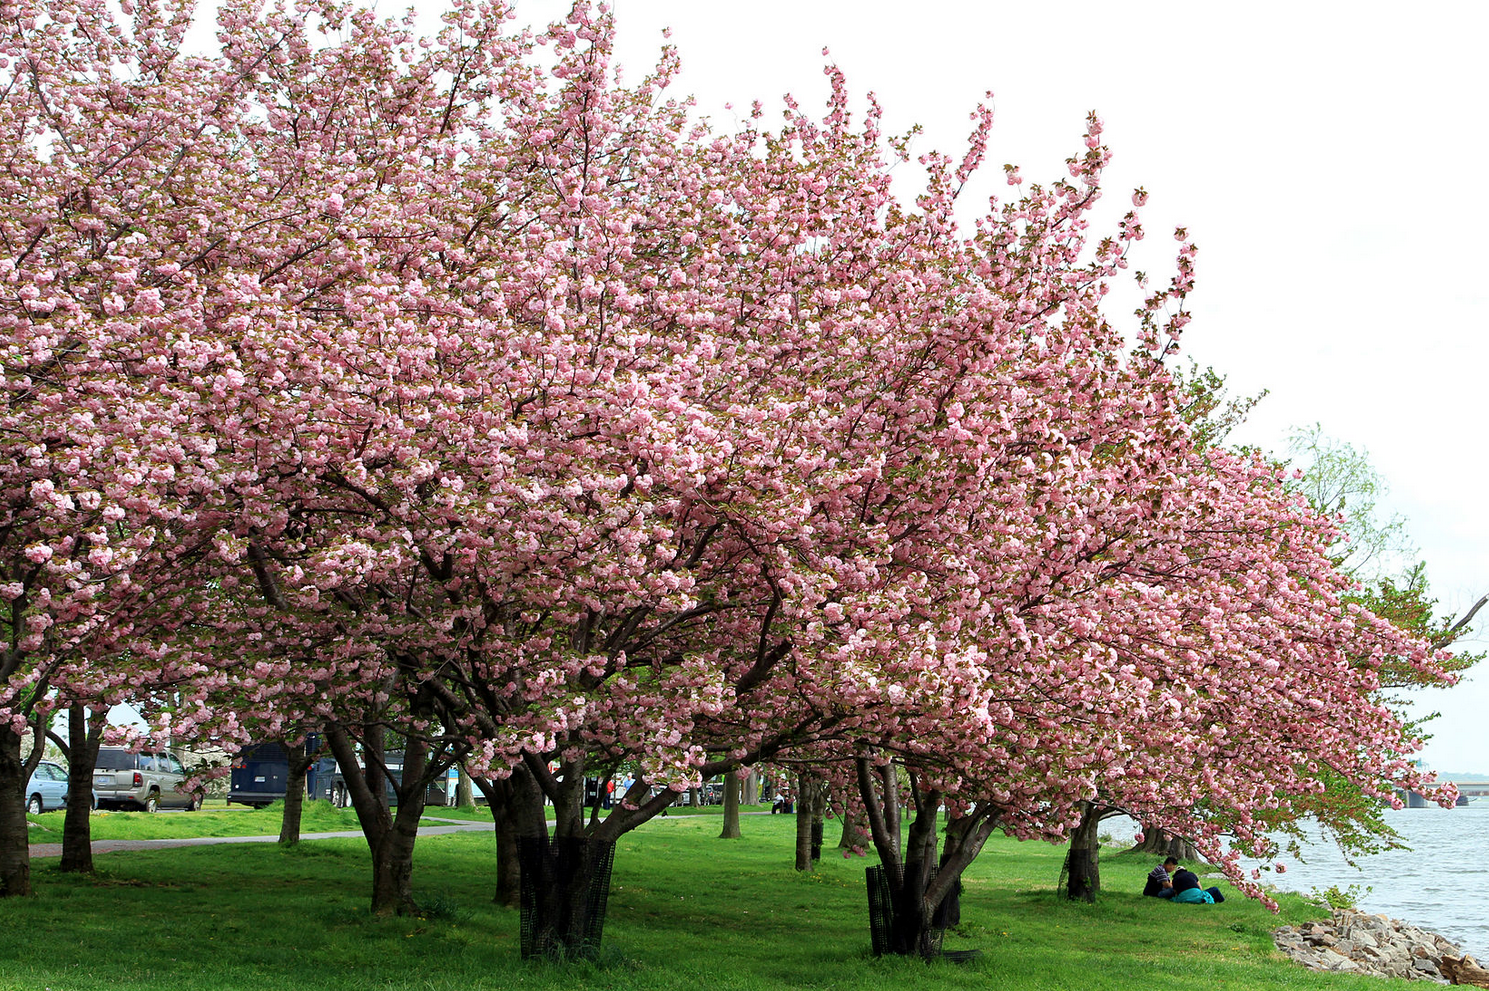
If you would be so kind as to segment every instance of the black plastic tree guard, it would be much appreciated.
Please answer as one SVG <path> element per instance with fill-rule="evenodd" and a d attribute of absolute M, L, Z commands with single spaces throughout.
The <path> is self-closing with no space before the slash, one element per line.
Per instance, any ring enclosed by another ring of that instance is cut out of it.
<path fill-rule="evenodd" d="M 894 897 L 889 874 L 885 867 L 881 865 L 866 868 L 866 874 L 872 953 L 877 956 L 895 953 L 895 918 Z M 960 923 L 960 883 L 945 896 L 933 915 L 927 933 L 926 948 L 928 957 L 960 963 L 973 959 L 981 953 L 977 950 L 943 951 L 944 929 Z M 927 882 L 934 880 L 937 872 L 933 870 Z"/>
<path fill-rule="evenodd" d="M 538 957 L 593 957 L 600 948 L 614 858 L 614 843 L 582 838 L 565 838 L 551 842 L 546 836 L 518 838 L 518 856 L 521 869 L 520 902 L 520 949 L 523 960 Z"/>
<path fill-rule="evenodd" d="M 876 956 L 883 956 L 891 951 L 894 914 L 893 897 L 889 884 L 887 872 L 883 866 L 871 866 L 866 868 L 866 877 L 872 952 Z"/>

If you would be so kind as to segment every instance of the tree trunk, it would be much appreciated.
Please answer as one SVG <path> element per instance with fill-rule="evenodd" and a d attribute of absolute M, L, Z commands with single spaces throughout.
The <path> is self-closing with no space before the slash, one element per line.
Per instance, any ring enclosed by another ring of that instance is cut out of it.
<path fill-rule="evenodd" d="M 737 775 L 731 772 L 724 775 L 723 826 L 720 839 L 735 839 L 742 838 L 740 823 L 740 802 L 741 782 Z"/>
<path fill-rule="evenodd" d="M 812 853 L 812 834 L 813 830 L 816 784 L 810 771 L 801 771 L 797 781 L 796 824 L 795 855 L 795 869 L 799 871 L 811 871 L 814 860 Z"/>
<path fill-rule="evenodd" d="M 661 813 L 678 795 L 666 790 L 652 797 L 650 785 L 639 775 L 603 820 L 593 819 L 586 825 L 582 801 L 584 793 L 584 759 L 563 760 L 555 773 L 541 756 L 525 754 L 523 766 L 536 788 L 514 788 L 519 850 L 522 863 L 522 957 L 591 958 L 598 952 L 603 930 L 616 838 Z M 544 797 L 552 801 L 555 826 L 551 840 L 544 822 Z"/>
<path fill-rule="evenodd" d="M 838 845 L 839 849 L 861 850 L 865 849 L 873 842 L 861 821 L 846 811 L 842 817 L 842 831 Z"/>
<path fill-rule="evenodd" d="M 935 807 L 919 808 L 911 822 L 905 842 L 898 889 L 891 892 L 895 916 L 891 939 L 891 951 L 898 955 L 916 955 L 928 958 L 939 955 L 940 948 L 931 924 L 933 906 L 927 904 L 926 896 L 936 862 L 936 849 L 939 796 L 933 793 Z"/>
<path fill-rule="evenodd" d="M 461 808 L 473 808 L 475 804 L 473 795 L 472 778 L 462 764 L 458 769 L 459 776 L 457 781 L 456 796 L 456 807 Z"/>
<path fill-rule="evenodd" d="M 1166 855 L 1174 857 L 1182 862 L 1197 863 L 1203 862 L 1203 859 L 1195 846 L 1187 837 L 1171 836 L 1169 842 Z"/>
<path fill-rule="evenodd" d="M 494 900 L 498 903 L 513 908 L 519 908 L 521 901 L 521 866 L 518 843 L 519 832 L 516 811 L 512 808 L 513 796 L 510 788 L 508 794 L 502 797 L 499 805 L 492 806 L 498 854 L 498 872 L 497 886 Z M 536 792 L 536 786 L 529 781 L 526 786 Z M 521 787 L 520 783 L 513 781 L 513 787 Z M 541 795 L 537 795 L 538 803 L 541 807 Z M 492 801 L 488 795 L 488 805 Z"/>
<path fill-rule="evenodd" d="M 816 784 L 812 798 L 812 818 L 810 834 L 810 857 L 814 863 L 820 861 L 824 839 L 824 822 L 828 796 L 826 783 L 819 780 Z"/>
<path fill-rule="evenodd" d="M 497 780 L 476 777 L 472 779 L 484 796 L 492 814 L 497 851 L 497 880 L 493 903 L 510 908 L 519 908 L 521 903 L 521 864 L 519 856 L 519 801 L 515 794 L 518 789 L 526 789 L 533 793 L 523 800 L 529 808 L 536 806 L 541 821 L 543 801 L 536 784 L 523 768 L 517 767 L 508 778 Z M 535 836 L 536 829 L 528 829 Z"/>
<path fill-rule="evenodd" d="M 1066 895 L 1068 899 L 1094 903 L 1100 888 L 1099 865 L 1100 846 L 1098 837 L 1099 825 L 1109 808 L 1088 802 L 1082 802 L 1082 820 L 1071 833 L 1070 844 L 1065 863 L 1065 871 L 1067 876 Z"/>
<path fill-rule="evenodd" d="M 349 796 L 372 854 L 373 874 L 372 912 L 379 915 L 411 914 L 417 910 L 411 892 L 412 856 L 419 818 L 423 812 L 429 765 L 428 755 L 423 746 L 412 739 L 405 748 L 402 782 L 396 785 L 399 802 L 396 817 L 389 812 L 384 789 L 385 776 L 379 765 L 384 757 L 381 728 L 365 726 L 362 743 L 365 766 L 359 766 L 352 742 L 344 727 L 332 723 L 326 727 L 326 739 L 341 768 Z"/>
<path fill-rule="evenodd" d="M 61 858 L 58 869 L 64 872 L 92 873 L 94 869 L 91 846 L 92 780 L 103 733 L 107 723 L 107 711 L 90 712 L 83 705 L 72 705 L 68 711 L 69 743 L 66 756 L 69 762 L 68 802 L 64 820 Z"/>
<path fill-rule="evenodd" d="M 949 865 L 960 862 L 963 845 L 972 844 L 979 850 L 985 841 L 987 833 L 979 834 L 980 824 L 973 818 L 964 817 L 949 819 L 945 829 L 945 839 L 938 867 L 937 876 L 950 871 Z M 938 905 L 932 919 L 932 925 L 943 929 L 960 924 L 960 897 L 962 889 L 960 877 L 970 859 L 959 868 L 955 868 L 956 879 Z M 977 850 L 973 850 L 969 856 L 975 858 Z"/>
<path fill-rule="evenodd" d="M 546 835 L 536 838 L 525 836 L 519 840 L 523 863 L 522 882 L 522 908 L 524 916 L 521 951 L 523 958 L 594 959 L 601 945 L 615 844 L 590 836 L 563 836 L 550 841 Z"/>
<path fill-rule="evenodd" d="M 12 731 L 8 724 L 0 724 L 0 897 L 31 895 L 29 841 L 24 792 L 27 782 L 24 764 L 20 756 L 21 737 Z"/>
<path fill-rule="evenodd" d="M 936 861 L 937 822 L 943 795 L 936 790 L 921 791 L 913 774 L 909 782 L 915 813 L 906 836 L 901 838 L 898 777 L 893 763 L 874 767 L 867 757 L 857 759 L 857 776 L 873 840 L 881 860 L 881 867 L 869 869 L 871 928 L 875 954 L 916 955 L 930 959 L 941 954 L 941 931 L 960 915 L 956 899 L 962 873 L 981 850 L 997 821 L 995 808 L 980 802 L 966 815 L 948 823 L 946 854 Z"/>
<path fill-rule="evenodd" d="M 755 772 L 751 771 L 742 783 L 740 799 L 741 804 L 751 806 L 760 804 L 760 778 Z"/>
<path fill-rule="evenodd" d="M 1143 828 L 1143 841 L 1133 847 L 1135 851 L 1162 857 L 1172 856 L 1181 862 L 1197 862 L 1201 859 L 1192 842 L 1185 838 L 1170 833 L 1157 826 L 1150 826 L 1145 824 Z"/>
<path fill-rule="evenodd" d="M 372 911 L 378 915 L 404 915 L 418 912 L 412 895 L 411 880 L 414 848 L 420 819 L 425 805 L 425 783 L 420 783 L 413 795 L 400 790 L 399 803 L 391 826 L 372 849 L 374 878 Z M 408 753 L 421 748 L 412 743 L 405 754 L 405 776 L 409 770 L 407 762 Z"/>
<path fill-rule="evenodd" d="M 284 745 L 287 762 L 286 787 L 281 829 L 277 843 L 283 846 L 292 846 L 299 843 L 303 808 L 306 791 L 306 781 L 309 767 L 313 760 L 303 742 L 292 744 L 287 741 Z"/>
<path fill-rule="evenodd" d="M 558 776 L 548 775 L 549 788 L 540 787 L 531 765 L 514 774 L 511 808 L 516 827 L 521 873 L 521 954 L 523 958 L 592 959 L 597 955 L 602 937 L 614 848 L 613 842 L 595 840 L 584 831 L 584 763 L 580 760 L 563 762 Z M 554 802 L 555 836 L 550 840 L 545 822 L 544 790 Z"/>

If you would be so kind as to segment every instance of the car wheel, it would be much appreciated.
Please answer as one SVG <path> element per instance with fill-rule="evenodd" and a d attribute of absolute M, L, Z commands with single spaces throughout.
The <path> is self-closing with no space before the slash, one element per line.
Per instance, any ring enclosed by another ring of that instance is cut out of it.
<path fill-rule="evenodd" d="M 157 812 L 159 808 L 159 797 L 157 793 L 152 793 L 146 798 L 144 811 L 152 814 Z"/>
<path fill-rule="evenodd" d="M 37 815 L 41 814 L 44 810 L 42 801 L 40 795 L 32 795 L 29 800 L 26 807 L 28 814 Z"/>

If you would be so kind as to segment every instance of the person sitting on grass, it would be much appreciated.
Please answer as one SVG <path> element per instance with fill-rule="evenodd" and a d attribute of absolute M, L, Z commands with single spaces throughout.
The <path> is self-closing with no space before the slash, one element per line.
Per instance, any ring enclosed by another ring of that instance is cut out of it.
<path fill-rule="evenodd" d="M 1217 886 L 1202 890 L 1199 886 L 1198 877 L 1194 872 L 1179 867 L 1172 875 L 1173 893 L 1172 902 L 1182 904 L 1216 904 L 1224 901 L 1224 896 Z"/>
<path fill-rule="evenodd" d="M 1174 888 L 1170 873 L 1177 868 L 1178 864 L 1177 858 L 1170 856 L 1152 870 L 1147 877 L 1143 895 L 1162 898 L 1170 898 L 1174 896 Z"/>

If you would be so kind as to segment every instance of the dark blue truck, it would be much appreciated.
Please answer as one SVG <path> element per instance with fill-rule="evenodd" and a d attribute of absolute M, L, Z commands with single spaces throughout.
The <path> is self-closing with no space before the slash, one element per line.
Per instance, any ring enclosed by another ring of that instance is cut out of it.
<path fill-rule="evenodd" d="M 232 766 L 228 801 L 260 808 L 284 798 L 288 775 L 288 758 L 282 743 L 264 742 L 251 745 L 240 751 Z M 323 756 L 313 761 L 308 769 L 306 785 L 308 798 L 329 801 L 341 808 L 350 805 L 344 779 L 334 758 L 330 756 Z M 444 805 L 447 801 L 445 788 L 442 782 L 430 786 L 426 794 L 426 802 L 431 805 Z M 385 755 L 385 761 L 394 778 L 401 779 L 403 753 L 391 752 Z M 391 785 L 385 782 L 385 792 L 389 805 L 397 806 L 397 797 Z M 314 734 L 307 738 L 307 747 L 313 756 L 319 749 L 319 740 Z"/>
<path fill-rule="evenodd" d="M 228 802 L 262 808 L 285 797 L 288 775 L 288 755 L 280 742 L 264 742 L 251 745 L 241 750 L 232 765 Z M 307 773 L 307 792 L 311 798 L 330 798 L 332 794 L 332 778 L 339 778 L 334 758 L 326 756 L 312 762 Z M 318 749 L 319 742 L 313 735 L 306 742 L 313 752 Z"/>

